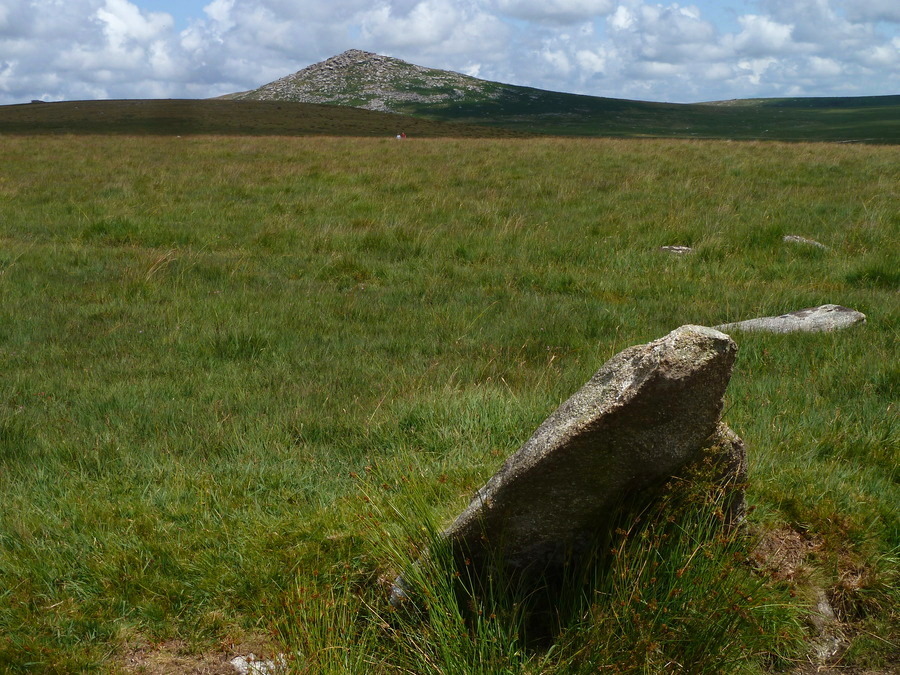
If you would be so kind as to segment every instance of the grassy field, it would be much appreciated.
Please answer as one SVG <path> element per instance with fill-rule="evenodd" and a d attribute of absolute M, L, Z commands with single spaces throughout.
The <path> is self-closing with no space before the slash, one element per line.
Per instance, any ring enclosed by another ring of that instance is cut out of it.
<path fill-rule="evenodd" d="M 286 652 L 296 672 L 714 672 L 772 673 L 805 662 L 814 630 L 805 618 L 819 587 L 831 599 L 850 644 L 841 665 L 885 669 L 900 659 L 898 465 L 900 158 L 892 147 L 645 140 L 422 140 L 189 136 L 5 136 L 0 151 L 0 358 L 0 672 L 186 672 L 202 663 L 229 673 L 225 659 L 237 654 Z M 867 313 L 867 325 L 827 335 L 734 334 L 740 350 L 723 417 L 749 444 L 751 513 L 748 534 L 725 539 L 710 534 L 709 498 L 623 523 L 620 540 L 566 590 L 552 647 L 523 636 L 522 589 L 500 588 L 466 608 L 453 603 L 452 570 L 439 559 L 421 574 L 438 599 L 418 618 L 387 611 L 384 581 L 406 566 L 480 486 L 552 410 L 616 352 L 689 323 L 709 325 L 778 313 L 833 302 Z M 784 244 L 786 233 L 812 237 L 829 249 Z M 668 244 L 692 245 L 694 254 L 677 258 L 657 249 Z"/>

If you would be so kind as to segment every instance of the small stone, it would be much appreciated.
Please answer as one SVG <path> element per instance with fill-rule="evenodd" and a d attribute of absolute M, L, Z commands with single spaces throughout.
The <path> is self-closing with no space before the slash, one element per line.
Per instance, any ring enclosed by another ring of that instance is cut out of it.
<path fill-rule="evenodd" d="M 662 246 L 659 250 L 675 254 L 680 255 L 688 254 L 693 252 L 693 249 L 691 247 L 678 245 L 671 245 L 667 246 Z"/>
<path fill-rule="evenodd" d="M 824 590 L 820 588 L 815 588 L 815 605 L 809 618 L 816 632 L 816 636 L 812 644 L 812 661 L 820 665 L 824 665 L 844 650 L 847 645 L 841 630 L 841 626 Z"/>
<path fill-rule="evenodd" d="M 866 322 L 866 316 L 860 312 L 843 306 L 832 304 L 827 304 L 821 306 L 803 309 L 777 316 L 764 317 L 737 322 L 718 325 L 715 329 L 726 332 L 736 330 L 752 332 L 790 333 L 799 332 L 826 332 L 850 327 L 854 325 Z"/>
<path fill-rule="evenodd" d="M 260 660 L 252 653 L 245 657 L 241 656 L 237 656 L 229 661 L 239 675 L 278 675 L 285 671 L 287 662 L 284 655 L 279 655 L 273 660 Z"/>
<path fill-rule="evenodd" d="M 782 241 L 789 243 L 796 243 L 814 246 L 823 249 L 828 249 L 827 246 L 817 241 L 797 235 L 785 235 Z"/>

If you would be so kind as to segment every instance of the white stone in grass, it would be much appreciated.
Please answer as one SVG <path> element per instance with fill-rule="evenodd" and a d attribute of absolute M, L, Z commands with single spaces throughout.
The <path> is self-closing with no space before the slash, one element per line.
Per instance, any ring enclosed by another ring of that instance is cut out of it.
<path fill-rule="evenodd" d="M 866 322 L 866 316 L 862 313 L 849 308 L 833 304 L 827 304 L 821 306 L 803 309 L 777 316 L 764 317 L 715 326 L 716 329 L 725 332 L 736 330 L 751 332 L 788 333 L 801 332 L 828 332 L 849 327 Z"/>
<path fill-rule="evenodd" d="M 812 644 L 811 660 L 817 665 L 824 666 L 847 647 L 847 642 L 842 632 L 840 623 L 823 589 L 815 588 L 815 605 L 809 618 L 817 634 Z"/>
<path fill-rule="evenodd" d="M 252 653 L 245 657 L 243 656 L 237 656 L 229 661 L 239 675 L 277 675 L 286 672 L 286 660 L 284 655 L 279 655 L 273 660 L 260 660 Z"/>
<path fill-rule="evenodd" d="M 827 246 L 817 241 L 797 235 L 785 235 L 782 241 L 789 243 L 796 243 L 808 245 L 827 250 Z"/>
<path fill-rule="evenodd" d="M 694 251 L 691 247 L 678 245 L 671 245 L 669 246 L 662 246 L 659 250 L 679 255 L 683 255 Z"/>

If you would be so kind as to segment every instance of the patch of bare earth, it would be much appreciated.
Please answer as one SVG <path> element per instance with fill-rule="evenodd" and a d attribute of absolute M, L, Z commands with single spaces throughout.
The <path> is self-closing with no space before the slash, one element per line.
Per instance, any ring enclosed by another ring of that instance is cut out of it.
<path fill-rule="evenodd" d="M 777 580 L 794 582 L 806 577 L 810 570 L 804 565 L 809 554 L 821 548 L 822 541 L 814 538 L 810 538 L 788 527 L 783 527 L 765 533 L 751 554 L 751 559 L 757 568 Z"/>
<path fill-rule="evenodd" d="M 122 672 L 137 675 L 234 675 L 234 670 L 226 653 L 201 654 L 191 653 L 181 641 L 169 641 L 160 644 L 132 649 L 125 657 Z"/>
<path fill-rule="evenodd" d="M 227 651 L 223 650 L 211 652 L 198 652 L 189 648 L 183 641 L 173 640 L 155 644 L 145 644 L 129 647 L 120 663 L 119 672 L 128 675 L 235 675 L 236 671 L 231 661 L 235 656 L 253 653 L 260 654 L 270 652 L 264 640 L 247 642 L 237 645 L 228 645 Z"/>

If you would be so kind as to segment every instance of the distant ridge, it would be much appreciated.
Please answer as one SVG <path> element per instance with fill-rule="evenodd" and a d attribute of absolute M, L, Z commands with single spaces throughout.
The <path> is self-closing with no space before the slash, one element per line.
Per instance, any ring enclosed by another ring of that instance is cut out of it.
<path fill-rule="evenodd" d="M 513 138 L 538 134 L 575 137 L 669 138 L 900 144 L 900 96 L 782 98 L 733 100 L 692 104 L 659 103 L 563 93 L 489 81 L 449 71 L 422 67 L 391 57 L 353 49 L 257 88 L 212 99 L 173 100 L 67 101 L 40 105 L 26 104 L 0 106 L 0 133 L 93 133 L 390 136 L 404 132 L 416 137 L 470 137 Z"/>
<path fill-rule="evenodd" d="M 356 49 L 352 49 L 253 90 L 220 97 L 239 101 L 298 102 L 333 105 L 406 115 L 429 120 L 485 126 L 519 133 L 582 136 L 716 138 L 765 140 L 900 143 L 900 96 L 751 99 L 689 104 L 660 103 L 564 93 L 488 81 L 450 71 L 422 67 L 402 60 Z"/>
<path fill-rule="evenodd" d="M 343 105 L 384 112 L 406 112 L 409 105 L 435 105 L 497 99 L 505 86 L 450 71 L 426 68 L 398 59 L 360 50 L 352 49 L 250 91 L 231 94 L 221 97 L 234 100 L 268 100 Z"/>

